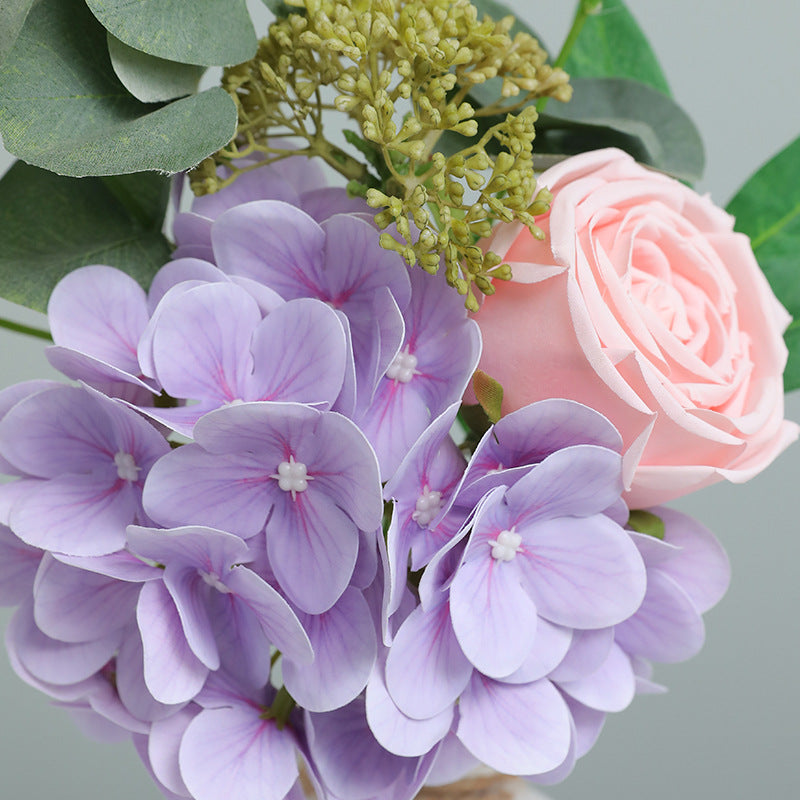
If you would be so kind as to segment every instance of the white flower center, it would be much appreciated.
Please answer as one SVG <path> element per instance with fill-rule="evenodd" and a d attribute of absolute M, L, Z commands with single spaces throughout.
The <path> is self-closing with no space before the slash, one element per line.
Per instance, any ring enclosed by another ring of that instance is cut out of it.
<path fill-rule="evenodd" d="M 420 373 L 416 369 L 418 362 L 417 358 L 408 351 L 408 344 L 401 352 L 400 351 L 389 366 L 386 372 L 386 377 L 397 382 L 406 383 L 410 382 L 415 375 Z"/>
<path fill-rule="evenodd" d="M 491 547 L 491 556 L 496 560 L 506 562 L 513 560 L 516 554 L 522 550 L 521 543 L 523 538 L 514 531 L 513 526 L 511 530 L 504 530 L 499 533 L 496 540 L 490 540 L 486 543 Z"/>
<path fill-rule="evenodd" d="M 290 454 L 289 461 L 281 462 L 278 466 L 277 473 L 269 476 L 278 480 L 279 488 L 286 492 L 290 492 L 294 501 L 297 493 L 305 491 L 308 487 L 308 481 L 313 480 L 313 477 L 307 475 L 307 468 L 304 463 L 295 461 L 294 456 Z"/>
<path fill-rule="evenodd" d="M 118 477 L 123 480 L 134 482 L 138 480 L 138 472 L 142 469 L 136 465 L 132 454 L 121 451 L 114 455 L 114 463 L 117 469 Z"/>
<path fill-rule="evenodd" d="M 231 590 L 225 585 L 217 574 L 212 572 L 208 572 L 198 569 L 198 573 L 205 583 L 215 589 L 224 594 L 231 593 Z"/>
<path fill-rule="evenodd" d="M 412 519 L 421 527 L 427 527 L 434 518 L 438 515 L 441 510 L 442 504 L 442 496 L 440 491 L 431 491 L 427 485 L 424 486 L 422 494 L 418 497 L 415 506 L 415 510 L 412 514 Z"/>

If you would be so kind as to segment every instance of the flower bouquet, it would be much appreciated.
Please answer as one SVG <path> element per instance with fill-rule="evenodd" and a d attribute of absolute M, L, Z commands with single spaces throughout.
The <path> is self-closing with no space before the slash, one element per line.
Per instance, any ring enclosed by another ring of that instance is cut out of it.
<path fill-rule="evenodd" d="M 791 144 L 742 188 L 725 212 L 689 187 L 702 171 L 702 143 L 621 0 L 580 0 L 566 42 L 552 62 L 529 27 L 494 0 L 299 0 L 266 3 L 276 19 L 258 42 L 244 3 L 206 1 L 191 19 L 175 4 L 45 0 L 8 8 L 0 57 L 0 134 L 19 160 L 0 183 L 0 229 L 11 246 L 0 267 L 0 295 L 48 314 L 48 332 L 5 322 L 19 332 L 51 338 L 46 358 L 70 383 L 36 379 L 0 392 L 0 465 L 12 479 L 0 487 L 0 599 L 16 608 L 6 643 L 14 672 L 66 708 L 97 738 L 129 738 L 165 797 L 384 800 L 502 790 L 491 772 L 545 785 L 563 780 L 596 741 L 607 715 L 624 710 L 638 693 L 661 692 L 652 664 L 686 660 L 704 644 L 703 614 L 723 597 L 730 575 L 725 551 L 705 525 L 663 504 L 722 479 L 741 483 L 761 471 L 798 436 L 783 414 L 783 392 L 800 384 L 790 311 L 797 313 L 790 251 L 800 146 Z M 27 236 L 24 216 L 34 203 L 49 224 L 39 238 Z M 198 92 L 198 80 L 212 66 L 224 66 L 220 86 Z M 629 60 L 614 55 L 623 40 Z"/>

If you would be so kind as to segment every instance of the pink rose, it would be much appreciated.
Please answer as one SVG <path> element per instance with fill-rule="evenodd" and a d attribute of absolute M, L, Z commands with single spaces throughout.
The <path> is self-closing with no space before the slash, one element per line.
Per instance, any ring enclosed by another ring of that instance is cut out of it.
<path fill-rule="evenodd" d="M 537 220 L 548 236 L 539 242 L 520 224 L 499 226 L 488 246 L 512 265 L 513 282 L 495 282 L 496 294 L 486 298 L 476 318 L 485 339 L 480 367 L 504 386 L 503 414 L 546 397 L 568 397 L 598 409 L 617 426 L 625 442 L 627 501 L 632 508 L 659 504 L 722 479 L 742 483 L 766 467 L 799 434 L 796 424 L 784 420 L 782 372 L 788 355 L 781 335 L 791 318 L 774 296 L 753 255 L 748 238 L 733 232 L 732 217 L 682 184 L 639 165 L 622 151 L 601 150 L 572 157 L 544 173 L 539 181 L 555 195 L 550 213 Z"/>

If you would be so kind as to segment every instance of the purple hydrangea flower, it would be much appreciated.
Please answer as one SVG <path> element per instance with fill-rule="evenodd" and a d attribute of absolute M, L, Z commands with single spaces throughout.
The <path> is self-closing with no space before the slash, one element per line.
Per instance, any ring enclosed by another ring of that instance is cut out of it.
<path fill-rule="evenodd" d="M 375 454 L 355 425 L 341 415 L 291 403 L 243 403 L 209 413 L 194 426 L 195 443 L 173 451 L 159 461 L 145 489 L 145 504 L 153 519 L 166 526 L 201 524 L 213 526 L 250 538 L 265 530 L 269 561 L 278 584 L 294 605 L 309 614 L 327 612 L 341 596 L 354 573 L 362 532 L 377 531 L 383 511 Z"/>
<path fill-rule="evenodd" d="M 205 413 L 226 404 L 259 400 L 276 400 L 315 403 L 330 407 L 338 397 L 343 383 L 347 357 L 347 343 L 344 331 L 336 314 L 323 303 L 310 299 L 299 299 L 278 305 L 263 319 L 257 303 L 246 290 L 232 283 L 205 283 L 168 293 L 158 306 L 148 336 L 148 347 L 154 376 L 171 397 L 194 401 L 191 405 L 166 409 L 147 408 L 148 414 L 190 437 L 194 424 Z"/>
<path fill-rule="evenodd" d="M 137 617 L 144 647 L 144 673 L 147 686 L 155 698 L 164 703 L 178 703 L 192 699 L 203 685 L 207 673 L 223 666 L 247 685 L 263 685 L 270 671 L 270 645 L 276 645 L 290 659 L 308 663 L 312 658 L 311 645 L 298 619 L 280 595 L 256 573 L 244 565 L 252 558 L 247 544 L 239 537 L 222 531 L 194 526 L 166 531 L 133 527 L 128 529 L 128 541 L 132 551 L 145 558 L 164 565 L 163 581 L 144 585 L 138 602 Z M 180 625 L 165 625 L 166 621 L 176 619 Z"/>
<path fill-rule="evenodd" d="M 125 526 L 136 521 L 147 521 L 141 506 L 142 488 L 150 467 L 169 449 L 169 445 L 155 428 L 130 409 L 86 388 L 61 386 L 36 393 L 16 404 L 0 422 L 0 452 L 23 476 L 16 484 L 7 523 L 22 540 L 34 546 L 69 555 L 105 555 L 125 547 Z"/>

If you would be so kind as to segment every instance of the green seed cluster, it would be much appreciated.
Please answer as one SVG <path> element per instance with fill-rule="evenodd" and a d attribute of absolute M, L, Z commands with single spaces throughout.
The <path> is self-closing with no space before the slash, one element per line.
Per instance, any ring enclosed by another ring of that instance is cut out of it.
<path fill-rule="evenodd" d="M 537 113 L 529 101 L 541 97 L 569 100 L 568 75 L 546 64 L 546 54 L 535 39 L 522 32 L 511 37 L 512 16 L 499 21 L 481 17 L 468 0 L 288 0 L 299 11 L 273 23 L 254 60 L 226 71 L 223 81 L 239 106 L 239 129 L 233 143 L 194 171 L 193 187 L 197 193 L 216 191 L 243 171 L 293 155 L 320 156 L 348 179 L 351 193 L 364 195 L 382 229 L 381 244 L 433 274 L 444 264 L 448 282 L 464 295 L 467 308 L 478 309 L 474 289 L 491 294 L 493 278 L 509 279 L 510 267 L 478 244 L 490 233 L 493 220 L 521 221 L 540 237 L 534 218 L 547 211 L 550 198 L 546 190 L 536 191 L 532 146 Z M 359 130 L 347 136 L 359 158 L 328 141 L 323 134 L 323 115 L 332 109 L 348 116 Z M 470 93 L 490 79 L 497 84 L 496 100 L 477 109 L 470 102 Z M 278 141 L 281 136 L 302 140 L 293 150 Z M 241 159 L 258 155 L 243 167 Z"/>

